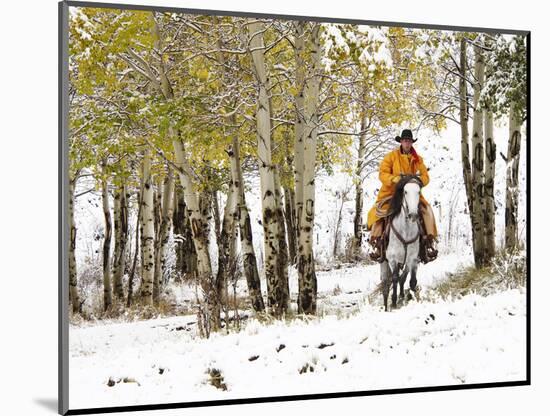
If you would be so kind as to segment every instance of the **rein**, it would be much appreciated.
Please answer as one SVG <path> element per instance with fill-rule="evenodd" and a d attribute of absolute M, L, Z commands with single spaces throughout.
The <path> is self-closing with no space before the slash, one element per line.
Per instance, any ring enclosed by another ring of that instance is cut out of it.
<path fill-rule="evenodd" d="M 390 220 L 390 226 L 392 230 L 395 234 L 399 241 L 403 244 L 405 252 L 404 256 L 404 260 L 402 264 L 404 265 L 407 257 L 407 252 L 408 246 L 416 241 L 419 237 L 421 228 L 418 220 L 416 221 L 417 227 L 417 231 L 414 237 L 406 241 L 403 236 L 398 232 L 394 225 L 393 221 L 395 217 Z M 402 209 L 407 217 L 409 213 L 408 205 L 404 197 L 402 204 Z"/>
<path fill-rule="evenodd" d="M 390 224 L 391 228 L 396 235 L 400 242 L 404 245 L 406 250 L 408 245 L 413 243 L 419 238 L 420 234 L 420 230 L 418 227 L 415 237 L 411 239 L 407 240 L 405 240 L 403 236 L 398 232 L 394 226 L 393 221 L 393 219 Z M 418 226 L 418 221 L 417 224 Z"/>
<path fill-rule="evenodd" d="M 389 224 L 399 241 L 403 244 L 405 251 L 405 255 L 403 263 L 398 265 L 400 269 L 405 262 L 407 257 L 408 246 L 416 241 L 420 236 L 423 231 L 418 219 L 416 222 L 417 226 L 417 232 L 414 238 L 407 240 L 398 232 L 393 223 L 394 218 L 399 211 L 396 212 L 391 209 L 391 203 L 390 208 L 384 209 L 383 207 L 387 202 L 392 200 L 396 194 L 383 198 L 375 204 L 376 214 L 377 218 L 385 218 L 389 217 Z M 414 181 L 422 188 L 422 181 L 415 175 L 410 175 L 413 177 L 408 177 L 407 182 Z M 401 204 L 401 209 L 405 211 L 405 215 L 408 215 L 409 211 L 405 198 L 403 198 Z"/>
<path fill-rule="evenodd" d="M 413 239 L 405 240 L 403 237 L 395 228 L 393 222 L 393 218 L 390 222 L 390 226 L 393 231 L 398 239 L 403 245 L 405 250 L 404 259 L 402 265 L 404 265 L 407 257 L 408 244 L 409 245 L 413 243 L 419 238 L 420 234 L 420 227 L 417 221 L 416 223 L 418 225 L 416 234 Z"/>

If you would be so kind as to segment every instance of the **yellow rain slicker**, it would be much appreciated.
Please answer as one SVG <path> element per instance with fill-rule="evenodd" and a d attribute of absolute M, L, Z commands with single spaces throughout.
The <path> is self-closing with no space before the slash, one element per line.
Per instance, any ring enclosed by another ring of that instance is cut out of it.
<path fill-rule="evenodd" d="M 395 190 L 396 184 L 392 182 L 393 178 L 402 174 L 418 174 L 424 186 L 428 185 L 430 178 L 426 167 L 421 156 L 417 154 L 417 159 L 415 159 L 412 153 L 406 154 L 401 153 L 400 146 L 385 156 L 380 165 L 379 174 L 379 179 L 383 183 L 378 193 L 376 202 L 373 207 L 369 210 L 367 218 L 367 230 L 370 230 L 372 226 L 379 218 L 376 212 L 376 203 L 385 198 L 393 196 Z M 419 201 L 429 207 L 429 204 L 421 193 Z M 389 207 L 389 201 L 384 207 L 385 208 Z"/>

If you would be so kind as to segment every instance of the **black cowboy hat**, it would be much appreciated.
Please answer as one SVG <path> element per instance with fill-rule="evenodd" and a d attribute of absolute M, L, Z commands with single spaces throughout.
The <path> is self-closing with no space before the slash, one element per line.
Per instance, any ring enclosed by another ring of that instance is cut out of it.
<path fill-rule="evenodd" d="M 401 140 L 401 139 L 406 138 L 413 139 L 413 135 L 411 130 L 409 129 L 404 129 L 401 134 L 400 136 L 396 136 L 395 139 L 398 142 L 402 141 Z M 417 141 L 417 139 L 415 139 L 414 138 L 413 143 Z"/>

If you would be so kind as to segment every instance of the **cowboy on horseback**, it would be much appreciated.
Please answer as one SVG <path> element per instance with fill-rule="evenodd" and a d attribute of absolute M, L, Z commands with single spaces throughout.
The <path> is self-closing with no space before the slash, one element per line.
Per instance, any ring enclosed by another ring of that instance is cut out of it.
<path fill-rule="evenodd" d="M 422 186 L 426 186 L 430 180 L 427 169 L 422 158 L 414 149 L 413 144 L 417 139 L 413 139 L 412 130 L 404 129 L 400 136 L 396 136 L 395 140 L 399 142 L 400 146 L 384 156 L 380 165 L 379 176 L 382 186 L 378 193 L 376 203 L 370 210 L 367 217 L 367 229 L 370 233 L 369 243 L 375 250 L 369 255 L 375 260 L 384 261 L 383 247 L 386 236 L 385 218 L 388 214 L 389 203 L 395 191 L 396 185 L 404 175 L 417 175 L 422 182 Z M 434 245 L 437 240 L 437 230 L 434 215 L 431 207 L 424 197 L 420 194 L 420 222 L 422 226 L 422 233 L 420 253 L 420 260 L 425 263 L 435 260 L 438 253 Z"/>

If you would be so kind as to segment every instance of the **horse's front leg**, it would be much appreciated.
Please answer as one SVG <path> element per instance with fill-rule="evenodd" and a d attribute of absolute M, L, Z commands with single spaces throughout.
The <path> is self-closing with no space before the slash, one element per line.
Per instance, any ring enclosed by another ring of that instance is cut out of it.
<path fill-rule="evenodd" d="M 382 283 L 382 295 L 384 298 L 384 309 L 387 313 L 388 309 L 388 296 L 390 292 L 390 276 L 391 272 L 390 267 L 387 261 L 383 261 L 385 262 L 380 263 L 380 275 Z"/>
<path fill-rule="evenodd" d="M 399 265 L 396 263 L 392 268 L 392 284 L 393 288 L 392 293 L 392 308 L 396 308 L 397 304 L 397 286 L 399 279 Z"/>
<path fill-rule="evenodd" d="M 404 299 L 404 285 L 407 277 L 408 271 L 408 266 L 405 266 L 405 267 L 399 278 L 399 299 L 402 300 Z"/>
<path fill-rule="evenodd" d="M 384 302 L 384 306 L 386 313 L 388 310 L 388 301 L 390 282 L 390 277 L 391 271 L 387 262 L 387 261 L 381 264 L 382 287 L 383 298 Z"/>

